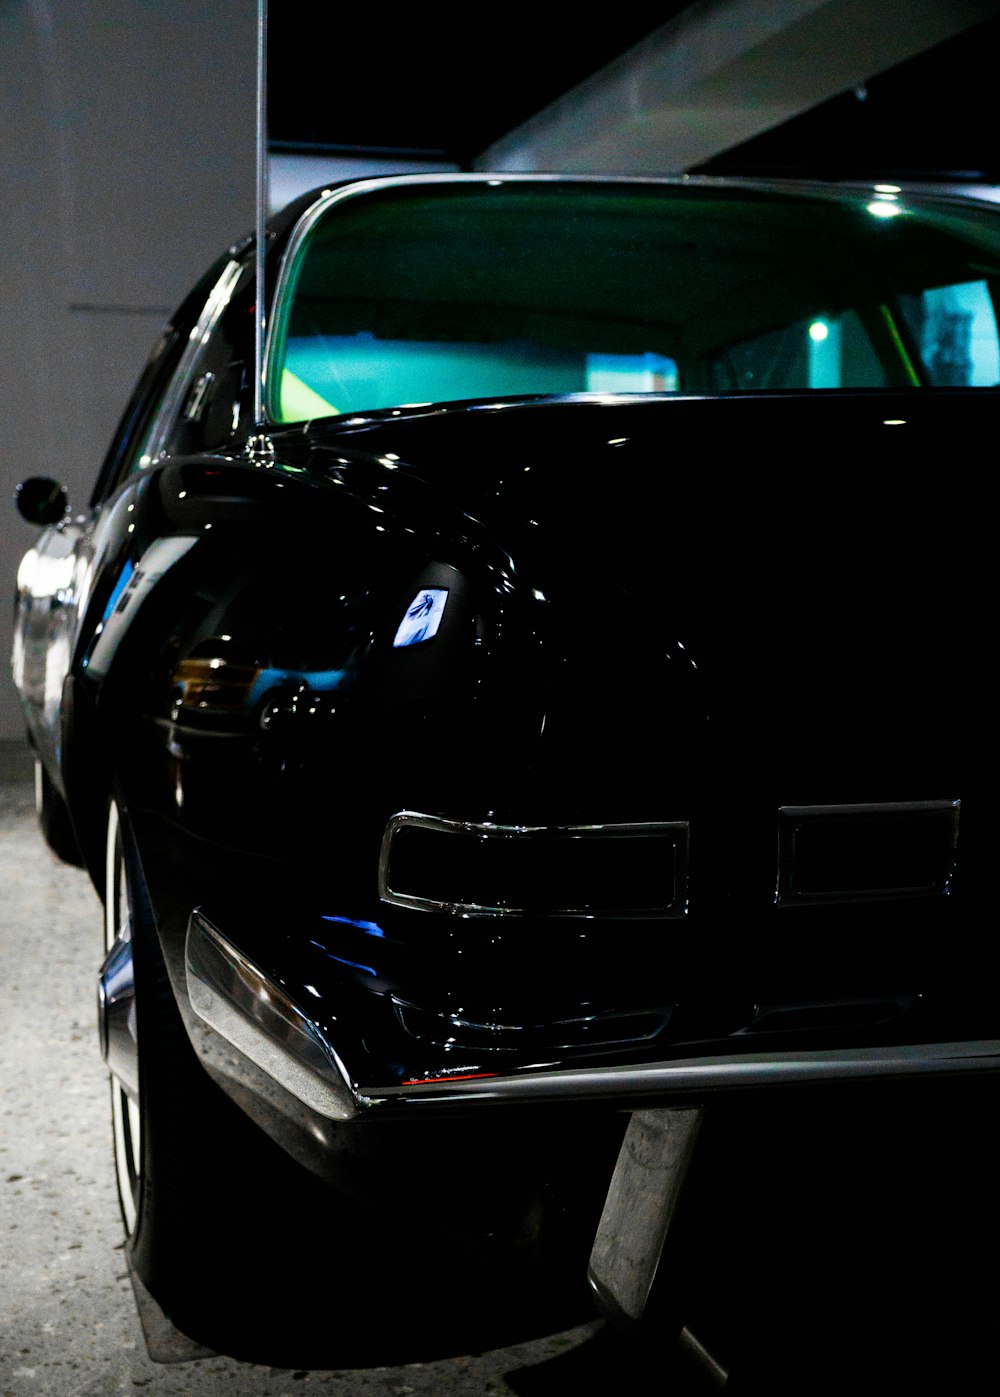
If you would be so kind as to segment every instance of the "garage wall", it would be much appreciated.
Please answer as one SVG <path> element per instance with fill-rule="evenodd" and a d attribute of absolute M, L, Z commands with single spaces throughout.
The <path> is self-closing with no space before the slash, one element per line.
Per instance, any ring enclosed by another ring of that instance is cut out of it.
<path fill-rule="evenodd" d="M 124 403 L 165 317 L 218 252 L 253 226 L 255 7 L 253 0 L 199 0 L 198 5 L 166 6 L 159 0 L 4 0 L 0 5 L 0 62 L 4 99 L 0 114 L 0 183 L 5 203 L 0 248 L 0 279 L 4 289 L 0 355 L 3 430 L 0 442 L 0 775 L 20 760 L 21 722 L 7 663 L 11 645 L 10 604 L 18 560 L 35 535 L 9 504 L 15 483 L 31 474 L 51 474 L 67 484 L 72 505 L 83 506 Z"/>

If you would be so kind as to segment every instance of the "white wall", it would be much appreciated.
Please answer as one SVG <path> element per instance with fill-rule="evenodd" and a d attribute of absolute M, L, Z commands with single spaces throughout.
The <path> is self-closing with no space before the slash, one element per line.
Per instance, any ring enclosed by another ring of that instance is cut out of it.
<path fill-rule="evenodd" d="M 165 5 L 161 0 L 0 0 L 0 186 L 5 204 L 0 249 L 3 319 L 0 334 L 0 744 L 21 738 L 22 727 L 8 666 L 11 639 L 10 603 L 18 559 L 35 535 L 9 503 L 15 483 L 32 474 L 51 474 L 66 483 L 75 506 L 86 500 L 115 424 L 163 320 L 219 252 L 254 225 L 254 0 L 199 0 L 198 4 Z"/>

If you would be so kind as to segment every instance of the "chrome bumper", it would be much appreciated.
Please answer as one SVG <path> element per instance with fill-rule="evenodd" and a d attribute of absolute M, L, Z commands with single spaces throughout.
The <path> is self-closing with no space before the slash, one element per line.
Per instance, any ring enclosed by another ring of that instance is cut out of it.
<path fill-rule="evenodd" d="M 356 1082 L 331 1042 L 301 1006 L 222 935 L 201 912 L 192 913 L 186 938 L 186 979 L 193 1012 L 226 1041 L 313 1111 L 331 1120 L 346 1121 L 378 1109 L 379 1114 L 411 1113 L 414 1109 L 477 1107 L 492 1102 L 620 1101 L 622 1105 L 666 1103 L 679 1098 L 698 1099 L 707 1093 L 754 1087 L 976 1071 L 1000 1071 L 1000 1039 L 814 1051 L 685 1058 L 652 1063 L 580 1068 L 531 1068 L 402 1084 Z"/>

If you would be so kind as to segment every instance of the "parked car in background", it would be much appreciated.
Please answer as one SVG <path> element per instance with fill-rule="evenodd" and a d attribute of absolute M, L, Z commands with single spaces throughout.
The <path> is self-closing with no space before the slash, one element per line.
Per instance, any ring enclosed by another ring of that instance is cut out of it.
<path fill-rule="evenodd" d="M 42 826 L 56 851 L 85 865 L 106 903 L 99 1023 L 109 1069 L 118 1182 L 134 1271 L 174 1323 L 204 1343 L 252 1355 L 280 1309 L 325 1335 L 356 1306 L 376 1316 L 388 1350 L 402 1316 L 480 1305 L 571 1258 L 581 1281 L 628 1112 L 772 1087 L 995 1068 L 1000 1020 L 992 988 L 993 951 L 975 901 L 988 819 L 982 784 L 986 649 L 974 605 L 986 556 L 979 474 L 997 406 L 1000 221 L 991 207 L 901 192 L 698 179 L 620 180 L 505 176 L 378 178 L 301 199 L 271 223 L 265 425 L 253 422 L 254 261 L 249 243 L 230 248 L 180 308 L 155 348 L 87 504 L 73 514 L 52 479 L 21 486 L 20 513 L 43 529 L 19 571 L 13 668 L 37 765 Z"/>

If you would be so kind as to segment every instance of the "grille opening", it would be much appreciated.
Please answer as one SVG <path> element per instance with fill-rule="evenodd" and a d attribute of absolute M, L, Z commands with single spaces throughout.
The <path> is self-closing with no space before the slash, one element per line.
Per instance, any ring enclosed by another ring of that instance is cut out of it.
<path fill-rule="evenodd" d="M 779 811 L 779 901 L 787 902 L 904 896 L 931 896 L 946 893 L 953 872 L 957 847 L 959 801 L 860 806 L 784 807 Z"/>
<path fill-rule="evenodd" d="M 918 1001 L 919 995 L 903 995 L 894 997 L 852 1000 L 819 1001 L 807 1003 L 758 1004 L 754 1019 L 740 1033 L 754 1034 L 839 1027 L 847 1028 L 882 1024 L 890 1021 L 911 1008 Z"/>
<path fill-rule="evenodd" d="M 403 814 L 394 817 L 387 829 L 380 872 L 380 893 L 388 901 L 407 906 L 485 914 L 670 916 L 681 914 L 686 861 L 687 828 L 683 825 L 519 829 L 512 827 L 471 825 Z"/>

